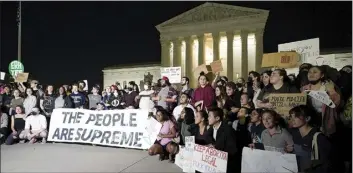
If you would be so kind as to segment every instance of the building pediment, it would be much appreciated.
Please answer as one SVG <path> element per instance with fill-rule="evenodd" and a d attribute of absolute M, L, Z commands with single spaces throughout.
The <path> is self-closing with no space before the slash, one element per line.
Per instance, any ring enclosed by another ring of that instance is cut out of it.
<path fill-rule="evenodd" d="M 187 25 L 192 24 L 194 25 L 198 23 L 202 23 L 216 21 L 229 20 L 251 16 L 264 15 L 268 15 L 268 10 L 255 9 L 229 5 L 214 3 L 210 3 L 208 2 L 188 11 L 177 16 L 157 26 L 156 25 L 157 29 L 182 25 Z"/>

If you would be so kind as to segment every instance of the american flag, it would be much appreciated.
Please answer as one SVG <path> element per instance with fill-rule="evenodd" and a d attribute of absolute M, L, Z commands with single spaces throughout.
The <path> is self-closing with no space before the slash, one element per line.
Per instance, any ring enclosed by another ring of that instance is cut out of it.
<path fill-rule="evenodd" d="M 20 26 L 21 22 L 21 1 L 19 1 L 17 11 L 17 26 Z"/>

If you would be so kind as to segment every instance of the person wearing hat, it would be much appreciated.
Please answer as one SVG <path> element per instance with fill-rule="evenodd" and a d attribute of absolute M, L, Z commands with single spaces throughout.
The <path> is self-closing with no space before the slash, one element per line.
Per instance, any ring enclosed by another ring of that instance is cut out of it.
<path fill-rule="evenodd" d="M 169 81 L 168 77 L 164 76 L 163 75 L 161 82 L 161 88 L 159 92 L 156 97 L 153 98 L 154 101 L 157 101 L 157 105 L 162 107 L 169 112 L 172 112 L 175 107 L 176 107 L 177 103 L 177 97 L 178 95 L 176 90 L 172 87 L 171 88 L 171 84 Z"/>
<path fill-rule="evenodd" d="M 47 121 L 45 116 L 41 114 L 39 108 L 35 107 L 31 109 L 33 110 L 32 111 L 31 116 L 29 116 L 26 118 L 25 129 L 26 136 L 29 141 L 30 144 L 36 143 L 37 139 L 42 138 L 42 143 L 46 143 L 47 131 Z"/>
<path fill-rule="evenodd" d="M 97 111 L 106 110 L 106 107 L 104 103 L 103 102 L 99 102 L 99 104 L 98 102 L 95 110 Z"/>

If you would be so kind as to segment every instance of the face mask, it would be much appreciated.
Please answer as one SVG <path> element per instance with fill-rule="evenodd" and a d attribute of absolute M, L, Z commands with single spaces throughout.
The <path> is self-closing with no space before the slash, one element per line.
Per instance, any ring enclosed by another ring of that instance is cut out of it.
<path fill-rule="evenodd" d="M 238 83 L 235 85 L 239 88 L 242 88 L 243 86 L 243 84 L 242 83 Z"/>
<path fill-rule="evenodd" d="M 33 115 L 37 115 L 39 113 L 35 112 L 30 113 Z"/>
<path fill-rule="evenodd" d="M 149 86 L 148 85 L 144 85 L 144 90 L 148 90 L 149 88 Z"/>
<path fill-rule="evenodd" d="M 118 96 L 118 93 L 114 93 L 114 96 Z"/>

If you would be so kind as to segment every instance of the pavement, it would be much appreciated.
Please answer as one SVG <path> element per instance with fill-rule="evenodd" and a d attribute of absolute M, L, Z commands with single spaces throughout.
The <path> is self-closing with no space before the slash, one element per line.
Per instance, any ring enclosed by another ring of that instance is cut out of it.
<path fill-rule="evenodd" d="M 182 173 L 181 169 L 173 163 L 169 163 L 167 160 L 162 162 L 158 160 L 158 156 L 149 156 L 147 151 L 132 149 L 115 148 L 109 147 L 74 144 L 58 143 L 36 144 L 29 144 L 16 144 L 11 146 L 1 145 L 1 173 L 12 172 L 92 172 L 112 172 L 116 173 L 129 172 L 159 172 Z"/>

